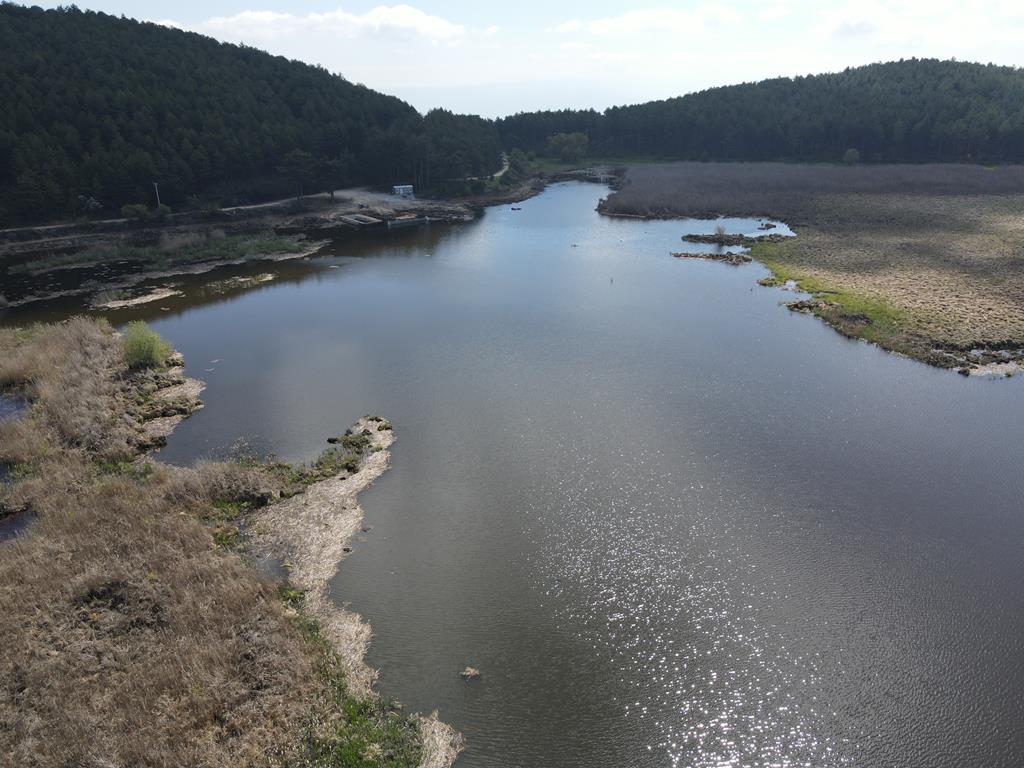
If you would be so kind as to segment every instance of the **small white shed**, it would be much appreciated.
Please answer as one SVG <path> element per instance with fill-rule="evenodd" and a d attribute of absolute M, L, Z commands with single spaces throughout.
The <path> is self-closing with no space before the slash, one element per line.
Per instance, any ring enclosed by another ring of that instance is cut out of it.
<path fill-rule="evenodd" d="M 400 197 L 409 198 L 414 196 L 414 190 L 413 185 L 394 185 L 393 187 L 392 194 Z"/>

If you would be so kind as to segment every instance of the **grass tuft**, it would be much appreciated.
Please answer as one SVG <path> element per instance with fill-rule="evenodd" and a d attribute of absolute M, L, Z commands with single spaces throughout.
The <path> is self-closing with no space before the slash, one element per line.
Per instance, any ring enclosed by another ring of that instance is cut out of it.
<path fill-rule="evenodd" d="M 126 362 L 130 368 L 153 368 L 163 366 L 172 352 L 172 348 L 157 332 L 153 330 L 143 321 L 131 321 L 125 328 L 122 341 Z"/>

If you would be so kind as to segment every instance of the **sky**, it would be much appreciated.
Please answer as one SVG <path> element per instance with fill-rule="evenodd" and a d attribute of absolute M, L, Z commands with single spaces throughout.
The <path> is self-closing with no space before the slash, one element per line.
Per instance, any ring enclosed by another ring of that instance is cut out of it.
<path fill-rule="evenodd" d="M 1024 0 L 843 0 L 835 3 L 804 0 L 717 0 L 689 2 L 640 2 L 508 0 L 503 2 L 416 0 L 393 4 L 356 0 L 147 0 L 79 0 L 79 7 L 172 25 L 321 66 L 348 79 L 403 98 L 422 111 L 437 107 L 492 117 L 537 109 L 605 107 L 671 97 L 717 85 L 840 70 L 848 66 L 913 57 L 936 57 L 1024 66 Z M 36 4 L 54 8 L 61 2 Z"/>

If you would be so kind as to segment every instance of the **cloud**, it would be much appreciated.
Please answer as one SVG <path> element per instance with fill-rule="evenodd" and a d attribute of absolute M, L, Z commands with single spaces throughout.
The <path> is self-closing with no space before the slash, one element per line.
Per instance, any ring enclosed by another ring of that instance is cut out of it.
<path fill-rule="evenodd" d="M 428 14 L 416 8 L 404 5 L 378 6 L 362 14 L 351 13 L 341 10 L 300 15 L 283 12 L 247 10 L 230 16 L 213 17 L 194 26 L 194 30 L 223 39 L 263 41 L 314 34 L 346 39 L 369 36 L 414 37 L 436 42 L 450 42 L 465 36 L 466 28 L 441 17 Z"/>
<path fill-rule="evenodd" d="M 840 39 L 870 40 L 883 45 L 905 47 L 907 56 L 926 51 L 941 57 L 960 55 L 962 51 L 983 51 L 986 43 L 1009 41 L 1010 36 L 1019 34 L 1024 15 L 1024 6 L 1017 2 L 996 1 L 985 4 L 963 0 L 857 0 L 824 7 L 820 12 L 819 32 Z"/>
<path fill-rule="evenodd" d="M 851 22 L 842 22 L 837 25 L 834 30 L 835 34 L 840 37 L 855 37 L 868 36 L 878 32 L 876 25 L 867 20 L 860 20 Z"/>
<path fill-rule="evenodd" d="M 272 53 L 317 64 L 357 82 L 409 99 L 422 110 L 435 106 L 500 115 L 531 108 L 602 106 L 672 96 L 717 85 L 814 72 L 834 71 L 874 61 L 923 56 L 1024 65 L 1024 0 L 835 0 L 826 4 L 809 0 L 762 0 L 741 4 L 733 0 L 648 0 L 640 4 L 622 3 L 617 11 L 539 21 L 524 2 L 521 12 L 496 12 L 472 23 L 447 11 L 428 12 L 414 6 L 417 0 L 372 0 L 378 6 L 356 12 L 354 0 L 337 0 L 338 10 L 316 13 L 295 10 L 281 0 L 251 0 L 254 9 L 187 24 L 161 21 L 230 42 L 251 44 Z M 538 29 L 547 33 L 547 45 L 537 45 Z"/>

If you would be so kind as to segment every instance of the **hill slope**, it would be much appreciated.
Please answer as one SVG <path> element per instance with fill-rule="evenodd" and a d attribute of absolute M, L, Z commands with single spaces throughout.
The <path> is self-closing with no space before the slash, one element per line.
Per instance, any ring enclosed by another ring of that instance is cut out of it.
<path fill-rule="evenodd" d="M 550 134 L 581 131 L 589 136 L 593 155 L 658 155 L 682 159 L 839 161 L 853 147 L 864 161 L 879 162 L 1024 162 L 1024 69 L 935 60 L 907 60 L 848 69 L 840 73 L 766 80 L 761 82 L 715 88 L 677 98 L 605 110 L 526 113 L 504 118 L 499 124 L 505 146 L 540 152 Z"/>
<path fill-rule="evenodd" d="M 153 181 L 159 181 L 163 201 L 178 207 L 192 195 L 215 196 L 225 203 L 286 195 L 295 185 L 277 170 L 286 154 L 297 148 L 313 156 L 314 162 L 295 171 L 320 188 L 348 182 L 414 181 L 427 184 L 450 178 L 493 172 L 500 164 L 500 143 L 491 122 L 437 111 L 423 118 L 410 105 L 314 67 L 187 32 L 73 8 L 47 11 L 2 3 L 0 7 L 0 183 L 0 222 L 35 220 L 80 213 L 79 196 L 96 198 L 109 213 L 126 203 L 153 202 Z"/>

